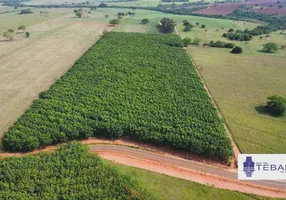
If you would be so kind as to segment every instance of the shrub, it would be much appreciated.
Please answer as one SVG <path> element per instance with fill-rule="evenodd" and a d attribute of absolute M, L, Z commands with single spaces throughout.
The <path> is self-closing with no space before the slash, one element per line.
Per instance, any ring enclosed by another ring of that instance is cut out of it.
<path fill-rule="evenodd" d="M 27 38 L 30 37 L 30 32 L 26 32 L 25 34 Z"/>
<path fill-rule="evenodd" d="M 25 30 L 26 28 L 26 26 L 24 25 L 22 25 L 18 27 L 18 30 Z"/>
<path fill-rule="evenodd" d="M 193 40 L 192 45 L 199 46 L 200 45 L 201 39 L 200 39 L 196 37 L 196 38 Z"/>
<path fill-rule="evenodd" d="M 270 113 L 271 112 L 280 116 L 286 115 L 285 114 L 286 110 L 286 98 L 282 97 L 283 96 L 273 95 L 275 96 L 271 96 L 266 99 L 268 99 L 267 106 L 270 109 Z"/>
<path fill-rule="evenodd" d="M 150 20 L 146 18 L 144 19 L 142 19 L 141 22 L 142 24 L 146 24 L 150 23 Z"/>
<path fill-rule="evenodd" d="M 203 23 L 201 26 L 201 28 L 205 28 L 206 27 Z"/>
<path fill-rule="evenodd" d="M 227 48 L 234 48 L 235 46 L 235 44 L 233 43 L 226 43 L 224 47 Z"/>
<path fill-rule="evenodd" d="M 172 33 L 174 30 L 175 26 L 175 22 L 171 19 L 167 18 L 164 18 L 160 21 L 161 25 L 160 27 L 162 32 L 165 33 Z"/>
<path fill-rule="evenodd" d="M 191 44 L 192 39 L 187 37 L 188 38 L 185 38 L 182 40 L 184 45 L 184 47 L 186 47 Z"/>
<path fill-rule="evenodd" d="M 230 53 L 237 54 L 241 54 L 243 52 L 241 47 L 235 46 L 231 51 Z"/>

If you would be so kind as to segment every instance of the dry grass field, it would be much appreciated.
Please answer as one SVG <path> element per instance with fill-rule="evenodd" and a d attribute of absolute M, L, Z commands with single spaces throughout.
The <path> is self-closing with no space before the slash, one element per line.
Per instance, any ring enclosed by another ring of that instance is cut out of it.
<path fill-rule="evenodd" d="M 100 36 L 104 30 L 112 30 L 106 23 L 106 19 L 104 19 L 104 13 L 97 13 L 87 19 L 88 23 L 83 19 L 74 18 L 71 10 L 65 9 L 65 14 L 61 14 L 54 18 L 38 23 L 28 26 L 27 29 L 32 35 L 28 38 L 24 38 L 24 33 L 20 34 L 15 34 L 15 39 L 12 41 L 7 41 L 6 38 L 0 37 L 0 104 L 0 132 L 1 134 L 20 117 L 23 113 L 38 96 L 40 92 L 49 88 L 52 83 L 66 72 L 73 64 Z M 0 30 L 11 28 L 11 23 L 0 25 Z M 17 17 L 23 17 L 19 15 L 14 16 L 10 13 L 8 14 L 13 20 L 17 21 Z M 23 25 L 32 24 L 31 19 L 26 21 L 20 21 Z M 21 24 L 15 25 L 15 28 Z M 27 14 L 25 17 L 29 17 Z"/>

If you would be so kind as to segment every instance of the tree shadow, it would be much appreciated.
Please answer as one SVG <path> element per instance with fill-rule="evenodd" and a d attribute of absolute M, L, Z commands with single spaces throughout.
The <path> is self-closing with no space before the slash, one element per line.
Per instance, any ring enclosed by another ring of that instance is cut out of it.
<path fill-rule="evenodd" d="M 262 106 L 260 105 L 261 106 L 256 106 L 255 109 L 259 114 L 272 116 L 273 117 L 279 117 L 280 115 L 272 111 L 266 106 Z"/>
<path fill-rule="evenodd" d="M 270 51 L 261 50 L 257 50 L 257 52 L 269 54 L 273 54 L 277 52 L 273 51 L 268 52 Z"/>

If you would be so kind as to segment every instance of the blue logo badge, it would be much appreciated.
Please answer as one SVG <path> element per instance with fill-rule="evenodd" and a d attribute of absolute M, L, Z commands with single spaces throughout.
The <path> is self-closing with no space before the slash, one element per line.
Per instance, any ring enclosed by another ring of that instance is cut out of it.
<path fill-rule="evenodd" d="M 252 173 L 255 171 L 254 168 L 255 163 L 252 161 L 252 157 L 251 156 L 247 156 L 245 162 L 243 164 L 243 170 L 246 174 L 246 177 L 252 177 Z"/>

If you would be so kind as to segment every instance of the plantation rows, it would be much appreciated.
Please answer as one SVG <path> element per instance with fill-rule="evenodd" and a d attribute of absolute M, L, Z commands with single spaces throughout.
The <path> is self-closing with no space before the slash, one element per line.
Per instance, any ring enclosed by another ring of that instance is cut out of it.
<path fill-rule="evenodd" d="M 117 169 L 109 165 L 103 164 L 99 157 L 88 153 L 88 147 L 78 143 L 70 143 L 67 145 L 63 146 L 53 154 L 42 154 L 34 156 L 14 157 L 0 160 L 0 199 L 35 200 L 40 200 L 44 199 L 51 200 L 63 199 L 61 200 L 80 199 L 89 200 L 99 199 L 114 200 L 112 199 L 125 200 L 130 199 L 139 200 L 154 199 L 144 190 L 140 189 L 138 183 L 128 176 L 120 174 Z"/>
<path fill-rule="evenodd" d="M 71 69 L 47 91 L 41 93 L 40 97 L 22 117 L 8 130 L 3 139 L 3 145 L 6 150 L 13 151 L 29 151 L 36 148 L 69 140 L 85 138 L 92 136 L 111 138 L 118 138 L 126 136 L 139 140 L 197 153 L 202 155 L 215 157 L 226 161 L 233 155 L 231 143 L 226 134 L 221 121 L 218 117 L 214 108 L 195 70 L 187 53 L 181 48 L 183 45 L 181 40 L 178 36 L 170 35 L 127 33 L 107 33 L 75 63 Z"/>

